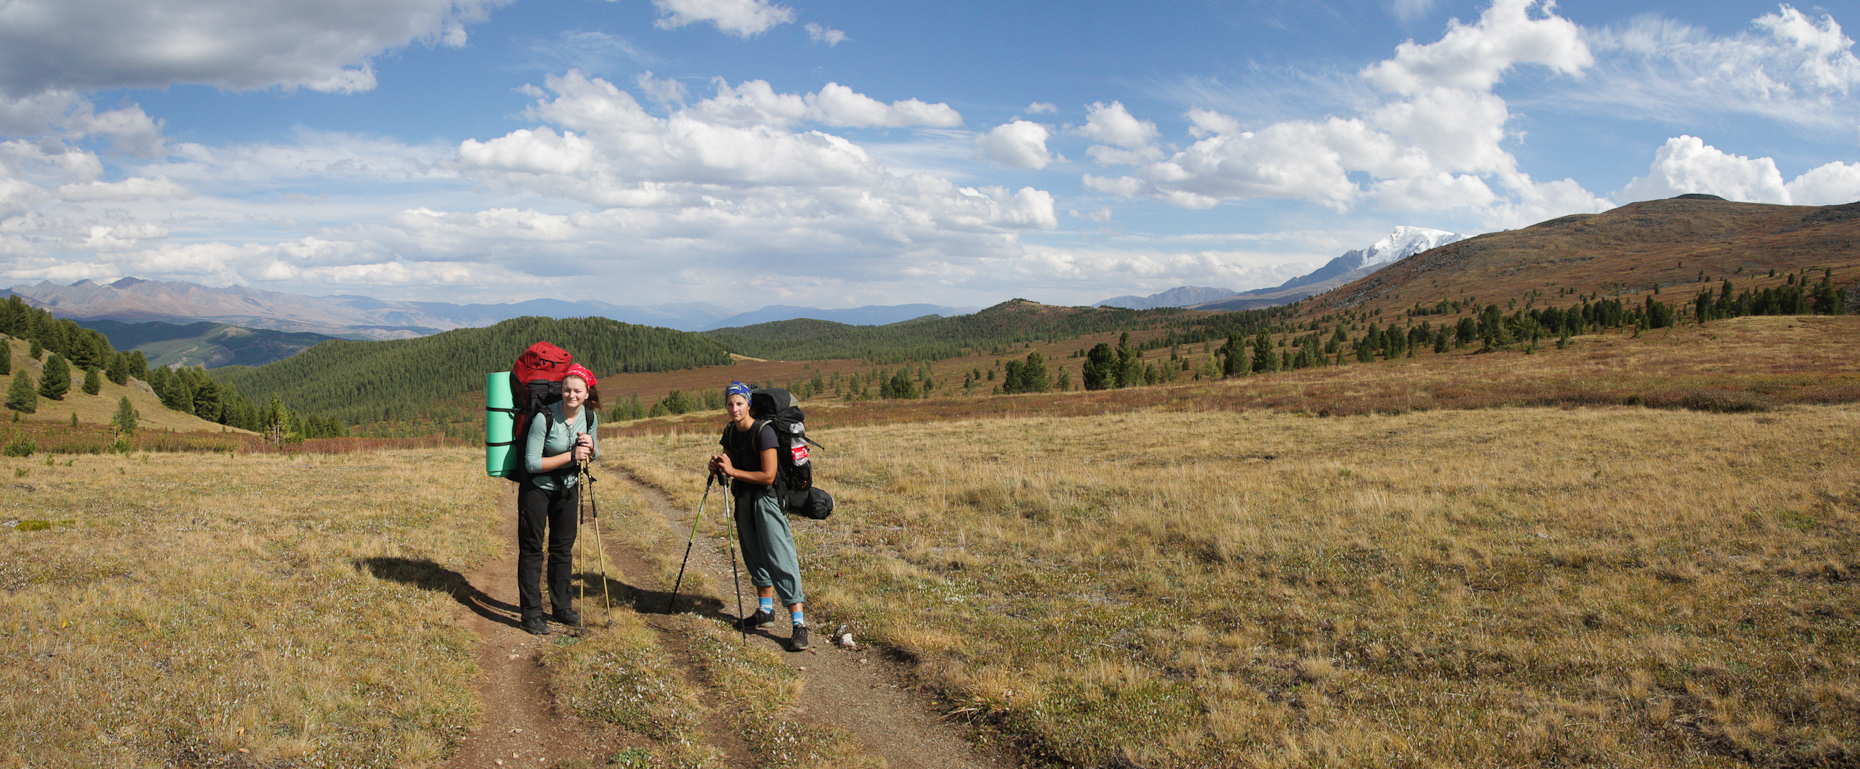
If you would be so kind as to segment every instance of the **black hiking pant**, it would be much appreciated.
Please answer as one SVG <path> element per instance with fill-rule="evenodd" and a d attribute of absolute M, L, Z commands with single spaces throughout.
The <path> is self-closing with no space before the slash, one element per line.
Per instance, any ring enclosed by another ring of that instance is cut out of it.
<path fill-rule="evenodd" d="M 546 558 L 551 612 L 573 607 L 570 592 L 573 552 L 578 526 L 577 512 L 579 486 L 557 491 L 540 489 L 528 480 L 519 487 L 517 536 L 519 548 L 517 572 L 522 618 L 544 615 L 539 584 L 545 565 L 545 533 L 547 544 Z"/>

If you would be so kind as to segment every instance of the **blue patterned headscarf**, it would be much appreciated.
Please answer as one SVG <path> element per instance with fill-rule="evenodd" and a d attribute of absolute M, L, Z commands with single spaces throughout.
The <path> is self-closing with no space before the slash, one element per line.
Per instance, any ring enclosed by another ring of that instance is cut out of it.
<path fill-rule="evenodd" d="M 747 385 L 739 381 L 733 381 L 725 388 L 725 395 L 726 399 L 731 395 L 740 395 L 748 399 L 751 394 L 751 388 Z"/>

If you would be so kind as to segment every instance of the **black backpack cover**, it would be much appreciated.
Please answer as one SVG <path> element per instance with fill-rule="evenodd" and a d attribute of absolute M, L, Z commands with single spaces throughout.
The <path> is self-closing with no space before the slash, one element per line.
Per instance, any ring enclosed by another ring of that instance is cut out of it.
<path fill-rule="evenodd" d="M 813 468 L 808 445 L 820 446 L 806 437 L 803 411 L 789 392 L 781 388 L 767 388 L 751 392 L 750 414 L 754 422 L 750 430 L 751 435 L 756 435 L 764 424 L 771 426 L 777 439 L 777 474 L 771 489 L 781 503 L 784 513 L 819 520 L 829 518 L 835 505 L 829 493 L 813 485 Z M 721 442 L 727 450 L 735 427 L 734 424 L 726 426 Z"/>

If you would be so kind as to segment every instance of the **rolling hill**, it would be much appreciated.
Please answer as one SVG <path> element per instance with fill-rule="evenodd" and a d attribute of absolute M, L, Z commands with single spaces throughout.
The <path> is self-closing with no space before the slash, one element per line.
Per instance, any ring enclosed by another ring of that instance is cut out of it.
<path fill-rule="evenodd" d="M 1685 303 L 1704 288 L 1719 289 L 1727 279 L 1738 290 L 1783 285 L 1792 272 L 1832 270 L 1837 284 L 1849 288 L 1860 282 L 1860 203 L 1820 207 L 1730 202 L 1714 196 L 1689 195 L 1626 205 L 1603 213 L 1565 216 L 1517 230 L 1482 235 L 1421 253 L 1306 301 L 1302 312 L 1307 318 L 1341 310 L 1393 312 L 1471 297 L 1478 304 L 1520 302 L 1569 305 L 1579 296 L 1661 292 L 1663 301 Z M 1569 298 L 1554 299 L 1559 291 Z"/>
<path fill-rule="evenodd" d="M 545 339 L 566 349 L 599 376 L 625 372 L 654 371 L 730 363 L 729 352 L 721 345 L 700 335 L 660 328 L 625 324 L 603 318 L 555 319 L 533 317 L 510 320 L 485 328 L 459 329 L 416 339 L 377 341 L 330 340 L 288 359 L 259 367 L 230 366 L 212 371 L 215 381 L 234 385 L 258 404 L 278 395 L 293 409 L 333 417 L 350 424 L 420 419 L 449 397 L 482 390 L 486 373 L 506 370 L 531 343 Z"/>

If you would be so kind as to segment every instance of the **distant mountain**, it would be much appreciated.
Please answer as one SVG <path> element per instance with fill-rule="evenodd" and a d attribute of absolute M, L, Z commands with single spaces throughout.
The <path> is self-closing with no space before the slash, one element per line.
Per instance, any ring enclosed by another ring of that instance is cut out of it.
<path fill-rule="evenodd" d="M 104 334 L 116 350 L 141 350 L 151 365 L 201 366 L 209 368 L 231 365 L 257 366 L 291 357 L 316 344 L 337 337 L 305 332 L 285 332 L 266 329 L 252 329 L 208 322 L 181 325 L 159 322 L 128 323 L 110 320 L 89 320 L 78 324 Z"/>
<path fill-rule="evenodd" d="M 597 302 L 566 302 L 555 300 L 532 300 L 518 303 L 461 305 L 431 302 L 390 301 L 358 296 L 308 297 L 236 286 L 217 288 L 184 282 L 165 282 L 127 277 L 105 285 L 84 279 L 67 287 L 48 282 L 12 288 L 12 292 L 57 316 L 75 320 L 158 321 L 181 324 L 203 321 L 279 331 L 361 336 L 377 339 L 412 338 L 457 328 L 482 327 L 522 316 L 606 317 L 636 324 L 700 328 L 728 315 L 729 311 L 713 305 L 693 304 L 634 307 Z"/>
<path fill-rule="evenodd" d="M 65 287 L 48 281 L 0 291 L 0 300 L 13 293 L 59 317 L 82 321 L 158 322 L 185 325 L 203 321 L 252 329 L 376 339 L 416 338 L 454 329 L 485 327 L 519 317 L 603 317 L 625 323 L 695 331 L 801 318 L 832 320 L 853 325 L 882 325 L 929 315 L 962 315 L 975 310 L 924 304 L 864 307 L 838 310 L 776 305 L 740 315 L 720 306 L 701 302 L 644 306 L 539 299 L 503 304 L 460 304 L 386 300 L 350 295 L 313 297 L 240 287 L 215 288 L 186 282 L 166 282 L 127 277 L 104 285 L 85 279 Z"/>
<path fill-rule="evenodd" d="M 1393 229 L 1389 235 L 1364 249 L 1353 250 L 1333 259 L 1315 271 L 1287 281 L 1276 287 L 1242 292 L 1223 299 L 1192 305 L 1193 309 L 1229 311 L 1260 308 L 1286 304 L 1362 278 L 1407 257 L 1465 239 L 1466 235 L 1428 228 L 1400 226 Z"/>
<path fill-rule="evenodd" d="M 973 313 L 976 308 L 957 308 L 926 304 L 908 304 L 891 306 L 869 306 L 836 310 L 780 305 L 771 305 L 758 310 L 724 318 L 707 326 L 704 330 L 738 327 L 785 320 L 807 319 L 822 320 L 857 326 L 877 326 L 932 316 L 948 317 Z"/>
<path fill-rule="evenodd" d="M 1096 307 L 1116 307 L 1139 310 L 1153 309 L 1163 307 L 1184 307 L 1216 301 L 1234 296 L 1236 292 L 1227 289 L 1189 286 L 1182 286 L 1145 297 L 1131 296 L 1120 296 L 1100 301 L 1092 305 Z"/>

